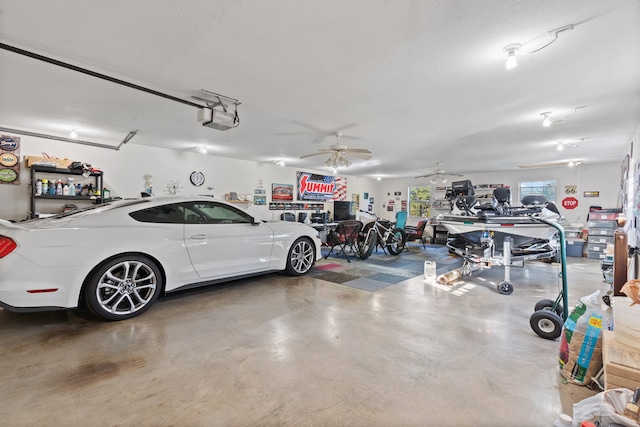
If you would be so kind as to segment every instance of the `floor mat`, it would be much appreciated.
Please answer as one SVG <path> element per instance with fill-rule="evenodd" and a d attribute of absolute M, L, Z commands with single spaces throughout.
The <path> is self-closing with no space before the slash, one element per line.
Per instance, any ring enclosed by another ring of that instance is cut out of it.
<path fill-rule="evenodd" d="M 372 292 L 379 290 L 417 276 L 424 275 L 424 261 L 431 261 L 436 263 L 436 274 L 442 274 L 462 266 L 462 258 L 450 255 L 446 247 L 439 245 L 428 245 L 424 248 L 416 246 L 395 256 L 382 251 L 374 252 L 368 259 L 350 258 L 352 262 L 347 262 L 344 256 L 337 256 L 332 253 L 327 259 L 323 259 L 317 262 L 315 267 L 308 274 L 323 280 Z M 330 248 L 323 248 L 323 256 L 329 252 Z"/>

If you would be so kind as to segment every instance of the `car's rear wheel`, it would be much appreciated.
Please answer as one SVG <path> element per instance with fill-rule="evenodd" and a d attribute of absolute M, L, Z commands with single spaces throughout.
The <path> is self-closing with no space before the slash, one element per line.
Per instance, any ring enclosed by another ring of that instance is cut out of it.
<path fill-rule="evenodd" d="M 85 292 L 85 299 L 88 307 L 97 316 L 107 320 L 121 320 L 131 318 L 141 314 L 145 311 L 156 301 L 162 288 L 162 276 L 156 263 L 144 256 L 138 255 L 125 255 L 107 261 L 100 266 L 89 279 Z"/>
<path fill-rule="evenodd" d="M 286 262 L 285 272 L 290 275 L 297 276 L 307 273 L 313 266 L 315 262 L 315 249 L 313 244 L 308 239 L 300 238 L 295 241 L 290 249 Z"/>

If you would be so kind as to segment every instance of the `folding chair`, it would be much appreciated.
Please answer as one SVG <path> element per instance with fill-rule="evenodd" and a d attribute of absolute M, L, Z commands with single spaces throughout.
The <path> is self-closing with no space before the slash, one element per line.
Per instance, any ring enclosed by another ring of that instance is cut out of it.
<path fill-rule="evenodd" d="M 359 234 L 364 224 L 360 221 L 354 220 L 346 220 L 338 223 L 334 230 L 330 230 L 327 241 L 331 244 L 330 251 L 324 256 L 325 260 L 334 250 L 337 246 L 340 250 L 336 252 L 336 256 L 344 255 L 348 262 L 351 262 L 346 251 L 348 247 L 350 253 L 359 256 L 358 247 L 357 248 Z"/>
<path fill-rule="evenodd" d="M 419 240 L 423 243 L 423 248 L 426 248 L 426 244 L 425 239 L 423 235 L 427 224 L 429 219 L 421 219 L 416 226 L 405 226 L 405 230 L 407 237 L 407 241 L 412 241 Z"/>
<path fill-rule="evenodd" d="M 395 217 L 396 219 L 395 227 L 398 228 L 405 230 L 407 219 L 408 213 L 405 211 L 400 211 L 398 212 L 397 212 Z"/>

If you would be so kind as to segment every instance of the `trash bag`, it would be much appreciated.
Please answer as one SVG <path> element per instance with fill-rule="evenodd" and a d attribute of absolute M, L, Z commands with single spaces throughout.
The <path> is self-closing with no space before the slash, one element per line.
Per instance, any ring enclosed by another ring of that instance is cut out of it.
<path fill-rule="evenodd" d="M 568 381 L 580 385 L 587 385 L 603 366 L 602 355 L 602 321 L 603 315 L 599 298 L 600 290 L 581 298 L 563 325 L 559 356 L 559 362 L 562 376 Z"/>
<path fill-rule="evenodd" d="M 589 421 L 595 418 L 598 419 L 600 427 L 606 427 L 617 424 L 628 427 L 640 427 L 640 425 L 633 420 L 622 415 L 627 404 L 631 399 L 634 393 L 630 390 L 625 388 L 618 388 L 601 392 L 595 395 L 578 402 L 573 405 L 573 417 L 574 425 L 579 425 L 584 421 Z"/>

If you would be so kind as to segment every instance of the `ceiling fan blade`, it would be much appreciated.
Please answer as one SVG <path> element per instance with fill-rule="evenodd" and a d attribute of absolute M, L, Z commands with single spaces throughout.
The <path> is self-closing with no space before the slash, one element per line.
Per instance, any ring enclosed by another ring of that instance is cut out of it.
<path fill-rule="evenodd" d="M 317 153 L 314 153 L 301 156 L 299 157 L 302 158 L 300 159 L 318 155 L 330 154 L 334 152 L 331 150 L 323 150 Z"/>
<path fill-rule="evenodd" d="M 371 157 L 371 153 L 359 152 L 347 151 L 346 154 L 366 160 L 370 159 Z"/>
<path fill-rule="evenodd" d="M 348 153 L 359 153 L 372 154 L 368 149 L 356 148 L 354 149 L 345 149 L 344 151 Z"/>
<path fill-rule="evenodd" d="M 431 173 L 433 174 L 429 174 L 417 176 L 414 178 L 427 178 L 439 175 L 440 174 Z"/>

